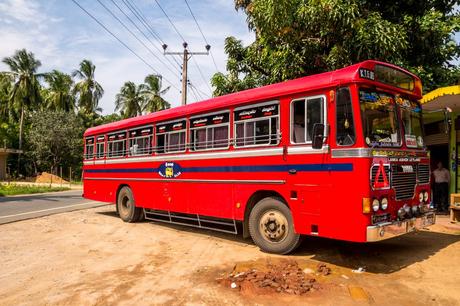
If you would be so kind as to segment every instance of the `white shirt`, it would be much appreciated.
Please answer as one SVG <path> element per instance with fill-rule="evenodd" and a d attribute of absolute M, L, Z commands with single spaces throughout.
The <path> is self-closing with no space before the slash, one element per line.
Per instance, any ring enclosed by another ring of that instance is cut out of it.
<path fill-rule="evenodd" d="M 439 169 L 435 169 L 433 172 L 435 183 L 449 183 L 450 179 L 450 173 L 446 168 L 443 168 Z"/>

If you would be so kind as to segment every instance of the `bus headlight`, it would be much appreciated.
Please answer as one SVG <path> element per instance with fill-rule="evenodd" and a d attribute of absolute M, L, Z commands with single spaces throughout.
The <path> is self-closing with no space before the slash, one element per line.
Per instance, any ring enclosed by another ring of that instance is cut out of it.
<path fill-rule="evenodd" d="M 424 191 L 423 194 L 423 199 L 426 203 L 428 200 L 429 195 L 427 191 Z"/>
<path fill-rule="evenodd" d="M 424 200 L 424 194 L 425 193 L 421 192 L 419 194 L 419 201 L 421 204 Z"/>
<path fill-rule="evenodd" d="M 410 206 L 406 204 L 405 203 L 403 207 L 402 207 L 406 214 L 409 214 L 411 210 Z"/>
<path fill-rule="evenodd" d="M 399 219 L 403 219 L 406 213 L 405 212 L 404 208 L 402 206 L 398 211 L 398 215 Z"/>
<path fill-rule="evenodd" d="M 374 212 L 377 212 L 380 206 L 380 203 L 378 199 L 374 199 L 372 203 L 372 208 Z"/>
<path fill-rule="evenodd" d="M 388 207 L 388 199 L 386 198 L 382 198 L 381 203 L 381 208 L 382 210 L 386 210 Z"/>

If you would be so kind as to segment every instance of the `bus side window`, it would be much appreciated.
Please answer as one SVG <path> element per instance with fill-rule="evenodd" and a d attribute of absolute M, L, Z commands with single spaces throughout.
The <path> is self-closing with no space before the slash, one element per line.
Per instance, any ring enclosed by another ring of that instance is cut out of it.
<path fill-rule="evenodd" d="M 337 145 L 344 146 L 352 146 L 355 142 L 355 130 L 353 116 L 353 112 L 351 100 L 351 95 L 348 87 L 342 87 L 337 90 L 336 107 L 336 141 Z"/>
<path fill-rule="evenodd" d="M 234 111 L 235 121 L 234 126 L 236 135 L 235 136 L 235 147 L 270 145 L 276 145 L 280 142 L 279 123 L 279 101 L 275 101 L 238 109 Z"/>
<path fill-rule="evenodd" d="M 85 159 L 92 159 L 94 156 L 94 137 L 91 137 L 86 139 L 85 150 Z"/>
<path fill-rule="evenodd" d="M 307 98 L 293 101 L 291 105 L 291 142 L 297 144 L 307 143 L 311 143 L 312 139 L 312 135 L 314 124 L 319 123 L 324 123 L 324 97 L 314 97 L 312 98 Z"/>
<path fill-rule="evenodd" d="M 151 148 L 153 129 L 152 127 L 142 127 L 144 128 L 139 128 L 130 131 L 129 148 L 129 156 L 140 155 L 144 155 L 151 154 Z"/>
<path fill-rule="evenodd" d="M 159 134 L 161 135 L 157 135 L 156 140 L 156 153 L 165 153 L 165 134 Z"/>
<path fill-rule="evenodd" d="M 108 149 L 107 156 L 110 157 L 122 157 L 126 156 L 127 151 L 126 148 L 126 132 L 119 132 L 108 136 Z"/>
<path fill-rule="evenodd" d="M 98 136 L 96 140 L 96 158 L 100 159 L 103 158 L 104 158 L 105 152 L 105 136 Z"/>

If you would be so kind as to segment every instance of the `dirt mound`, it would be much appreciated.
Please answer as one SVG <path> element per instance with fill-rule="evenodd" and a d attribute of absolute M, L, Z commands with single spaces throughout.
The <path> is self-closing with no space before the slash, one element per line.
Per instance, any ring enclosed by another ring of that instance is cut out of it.
<path fill-rule="evenodd" d="M 310 291 L 320 289 L 320 285 L 317 282 L 312 273 L 306 273 L 301 269 L 296 261 L 292 260 L 284 260 L 275 264 L 267 262 L 265 267 L 240 272 L 234 271 L 227 277 L 222 279 L 218 279 L 219 282 L 233 289 L 238 289 L 243 292 L 274 293 L 272 292 L 300 295 L 306 294 Z M 323 275 L 328 275 L 332 271 L 324 264 L 319 264 L 316 272 Z"/>
<path fill-rule="evenodd" d="M 35 176 L 34 182 L 37 183 L 51 183 L 64 184 L 68 183 L 67 181 L 58 176 L 45 172 L 43 172 L 36 177 Z"/>

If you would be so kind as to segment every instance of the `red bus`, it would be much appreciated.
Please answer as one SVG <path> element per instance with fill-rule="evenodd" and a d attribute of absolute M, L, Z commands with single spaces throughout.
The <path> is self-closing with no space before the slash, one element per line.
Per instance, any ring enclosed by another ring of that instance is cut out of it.
<path fill-rule="evenodd" d="M 84 198 L 115 203 L 117 211 L 123 221 L 134 222 L 144 219 L 181 224 L 235 233 L 250 237 L 263 251 L 284 254 L 294 251 L 305 234 L 357 242 L 373 242 L 403 234 L 435 223 L 435 214 L 430 208 L 430 166 L 429 155 L 424 144 L 421 106 L 417 100 L 422 97 L 421 79 L 411 73 L 391 64 L 370 60 L 341 69 L 214 98 L 208 100 L 91 128 L 84 133 Z"/>

